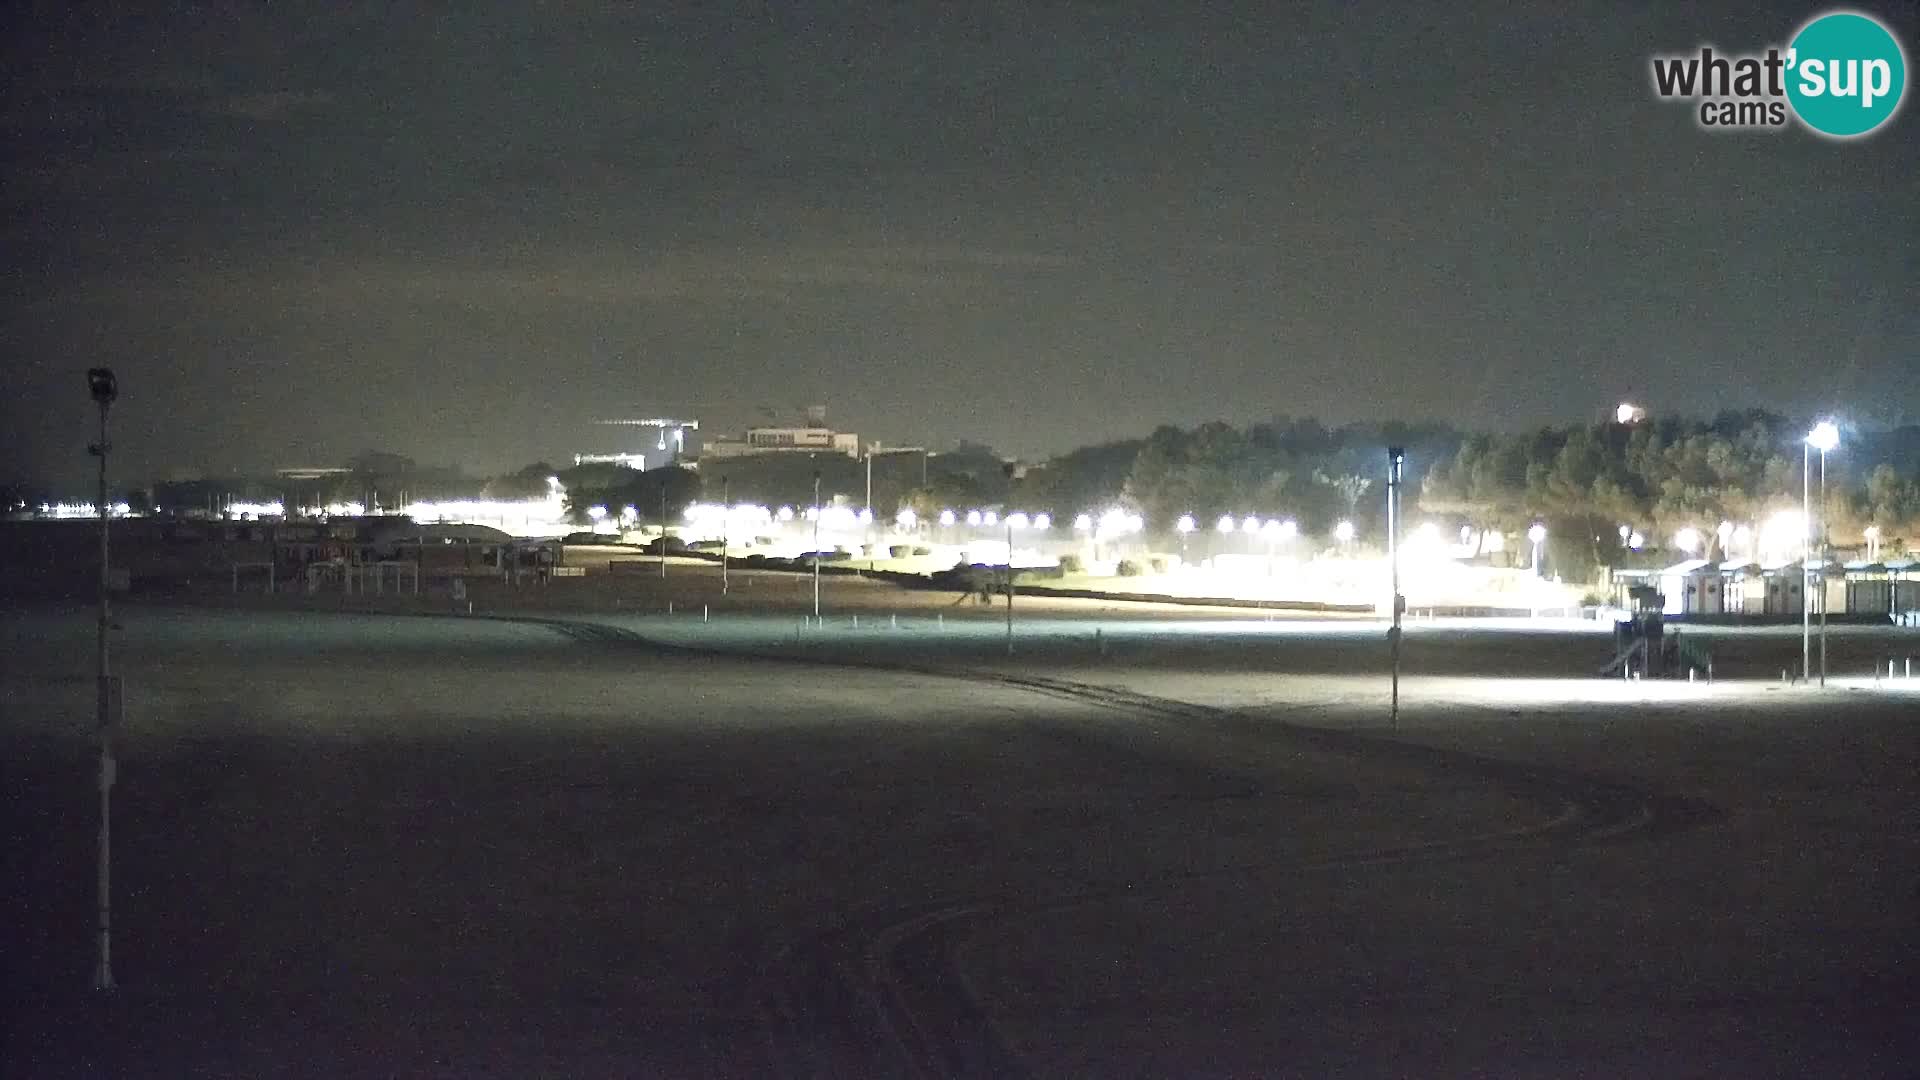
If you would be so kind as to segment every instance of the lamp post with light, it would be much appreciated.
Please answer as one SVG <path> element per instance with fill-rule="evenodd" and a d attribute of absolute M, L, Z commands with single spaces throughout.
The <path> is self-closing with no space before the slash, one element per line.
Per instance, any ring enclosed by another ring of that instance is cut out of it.
<path fill-rule="evenodd" d="M 1390 723 L 1397 724 L 1402 630 L 1401 619 L 1405 605 L 1400 589 L 1398 536 L 1400 524 L 1400 504 L 1404 456 L 1404 449 L 1390 446 L 1388 453 L 1387 543 L 1389 547 L 1391 624 L 1389 632 L 1391 661 L 1391 686 Z M 1339 526 L 1349 540 L 1353 529 L 1349 522 L 1342 521 Z"/>
<path fill-rule="evenodd" d="M 1827 453 L 1839 444 L 1838 428 L 1830 421 L 1820 421 L 1806 436 L 1803 445 L 1803 681 L 1811 679 L 1811 618 L 1813 582 L 1812 557 L 1814 536 L 1811 494 L 1811 451 L 1817 448 L 1820 452 L 1820 493 L 1824 504 Z M 1824 688 L 1826 669 L 1826 604 L 1823 594 L 1820 602 L 1821 626 L 1820 641 L 1821 663 L 1820 685 Z M 1823 537 L 1820 587 L 1824 594 L 1824 542 Z"/>

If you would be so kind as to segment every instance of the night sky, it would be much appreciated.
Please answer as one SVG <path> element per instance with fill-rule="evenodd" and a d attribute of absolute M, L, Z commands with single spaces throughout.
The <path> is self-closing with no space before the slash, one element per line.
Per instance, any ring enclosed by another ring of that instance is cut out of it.
<path fill-rule="evenodd" d="M 119 370 L 118 469 L 152 479 L 177 471 L 331 464 L 374 447 L 488 472 L 607 444 L 598 417 L 675 414 L 727 429 L 824 401 L 838 425 L 902 444 L 974 438 L 1026 455 L 1208 419 L 1438 417 L 1494 428 L 1591 418 L 1623 396 L 1669 412 L 1759 404 L 1791 412 L 1836 406 L 1870 424 L 1920 413 L 1920 118 L 1914 106 L 1866 141 L 1831 143 L 1799 130 L 1711 135 L 1649 89 L 1651 53 L 1781 44 L 1817 7 L 1732 4 L 1452 5 L 1281 4 L 899 3 L 393 5 L 378 3 L 132 5 L 10 4 L 4 43 L 4 394 L 0 475 L 84 485 L 88 365 Z M 1918 55 L 1912 6 L 1870 5 Z"/>

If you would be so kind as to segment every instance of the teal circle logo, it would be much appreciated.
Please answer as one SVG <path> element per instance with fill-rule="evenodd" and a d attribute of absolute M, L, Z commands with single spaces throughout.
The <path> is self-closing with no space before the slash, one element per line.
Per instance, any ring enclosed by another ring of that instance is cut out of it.
<path fill-rule="evenodd" d="M 1898 110 L 1906 87 L 1907 63 L 1902 47 L 1889 30 L 1871 17 L 1851 12 L 1837 12 L 1818 17 L 1802 28 L 1789 47 L 1786 91 L 1793 110 L 1808 127 L 1829 137 L 1846 138 L 1867 134 L 1887 122 Z"/>

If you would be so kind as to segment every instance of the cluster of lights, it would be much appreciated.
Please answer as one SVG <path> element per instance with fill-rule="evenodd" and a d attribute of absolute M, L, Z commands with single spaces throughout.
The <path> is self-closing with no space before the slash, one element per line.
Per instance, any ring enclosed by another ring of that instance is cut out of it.
<path fill-rule="evenodd" d="M 39 516 L 57 519 L 77 519 L 98 517 L 98 510 L 93 503 L 61 503 L 56 504 L 40 504 L 38 510 Z M 122 502 L 109 505 L 110 516 L 117 517 L 129 516 L 131 512 L 129 504 Z"/>
<path fill-rule="evenodd" d="M 1112 508 L 1102 513 L 1097 520 L 1090 514 L 1079 514 L 1073 523 L 1076 531 L 1091 533 L 1096 540 L 1105 540 L 1127 535 L 1139 534 L 1144 531 L 1145 523 L 1141 515 L 1117 508 Z"/>

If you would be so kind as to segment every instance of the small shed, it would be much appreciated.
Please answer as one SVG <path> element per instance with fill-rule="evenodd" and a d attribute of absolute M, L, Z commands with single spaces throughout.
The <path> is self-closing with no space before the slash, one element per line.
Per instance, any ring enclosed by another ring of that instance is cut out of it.
<path fill-rule="evenodd" d="M 1661 569 L 1658 576 L 1664 601 L 1663 612 L 1669 615 L 1713 615 L 1723 612 L 1723 580 L 1719 567 L 1707 559 L 1692 559 Z"/>

